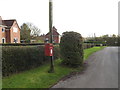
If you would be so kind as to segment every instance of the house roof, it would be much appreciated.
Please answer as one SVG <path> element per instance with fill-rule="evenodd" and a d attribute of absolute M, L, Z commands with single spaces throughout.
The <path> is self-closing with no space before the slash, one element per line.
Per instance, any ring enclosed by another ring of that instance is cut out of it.
<path fill-rule="evenodd" d="M 57 30 L 53 25 L 52 32 L 53 30 L 53 35 L 60 35 L 57 31 Z M 49 35 L 49 31 L 48 33 L 45 35 Z"/>
<path fill-rule="evenodd" d="M 5 28 L 10 29 L 14 22 L 15 21 L 17 20 L 13 19 L 11 20 L 2 20 L 3 25 L 8 26 Z"/>
<path fill-rule="evenodd" d="M 0 27 L 5 27 L 7 26 L 3 25 L 2 21 L 2 17 L 0 15 Z"/>

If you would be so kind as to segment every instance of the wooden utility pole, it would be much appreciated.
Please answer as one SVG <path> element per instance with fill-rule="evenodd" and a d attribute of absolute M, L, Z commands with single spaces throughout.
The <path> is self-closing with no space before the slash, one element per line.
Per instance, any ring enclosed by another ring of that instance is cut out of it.
<path fill-rule="evenodd" d="M 50 42 L 51 44 L 53 39 L 52 34 L 52 0 L 49 0 L 49 26 L 50 38 Z"/>
<path fill-rule="evenodd" d="M 50 43 L 53 43 L 53 36 L 52 23 L 52 0 L 49 0 L 49 26 L 50 38 Z M 51 64 L 49 72 L 52 73 L 54 72 L 54 67 L 53 56 L 50 56 Z"/>

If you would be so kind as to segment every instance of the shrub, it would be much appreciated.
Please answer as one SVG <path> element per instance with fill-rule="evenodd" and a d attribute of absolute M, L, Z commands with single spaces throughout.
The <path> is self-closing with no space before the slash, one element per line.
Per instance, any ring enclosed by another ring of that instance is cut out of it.
<path fill-rule="evenodd" d="M 61 38 L 60 47 L 60 51 L 61 59 L 63 60 L 62 63 L 69 66 L 73 67 L 77 67 L 81 65 L 82 65 L 83 59 L 83 41 L 82 37 L 79 33 L 75 32 L 64 32 Z"/>
<path fill-rule="evenodd" d="M 53 52 L 54 58 L 55 61 L 57 59 L 60 58 L 60 50 L 59 45 L 56 45 L 54 48 Z"/>
<path fill-rule="evenodd" d="M 37 67 L 43 64 L 47 61 L 48 61 L 48 57 L 45 57 L 44 52 L 44 45 L 40 46 L 3 46 L 2 49 L 2 71 L 3 76 L 7 76 L 13 73 L 17 73 L 23 71 L 33 68 Z M 55 56 L 54 60 L 55 59 L 59 58 L 59 56 L 57 56 L 59 52 L 58 46 L 57 48 L 56 45 L 54 49 Z"/>

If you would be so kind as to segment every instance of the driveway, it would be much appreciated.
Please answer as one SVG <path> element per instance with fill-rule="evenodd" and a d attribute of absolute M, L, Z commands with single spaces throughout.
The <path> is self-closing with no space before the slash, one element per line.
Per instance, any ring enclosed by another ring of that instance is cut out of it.
<path fill-rule="evenodd" d="M 118 88 L 118 47 L 108 47 L 104 48 L 104 49 L 97 52 L 91 55 L 87 61 L 88 63 L 87 69 L 83 72 L 85 73 L 75 75 L 70 78 L 69 78 L 64 81 L 60 81 L 55 85 L 51 88 Z M 120 52 L 119 55 L 120 57 Z"/>

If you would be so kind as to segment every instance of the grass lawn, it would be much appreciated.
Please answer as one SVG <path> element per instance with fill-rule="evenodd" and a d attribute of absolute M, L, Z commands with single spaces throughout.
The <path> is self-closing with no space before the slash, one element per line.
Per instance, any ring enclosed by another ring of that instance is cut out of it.
<path fill-rule="evenodd" d="M 23 72 L 18 74 L 14 74 L 8 77 L 4 77 L 2 81 L 2 84 L 3 88 L 48 88 L 54 84 L 58 81 L 63 77 L 70 74 L 70 72 L 77 72 L 82 70 L 82 66 L 81 68 L 70 68 L 63 66 L 60 65 L 61 61 L 60 59 L 58 60 L 56 60 L 55 63 L 55 73 L 48 73 L 48 72 L 50 65 L 51 64 L 46 64 L 34 69 L 26 71 Z M 84 51 L 84 56 L 85 58 L 84 57 L 85 61 L 92 53 L 102 49 L 105 47 L 92 47 L 94 48 L 86 49 Z"/>
<path fill-rule="evenodd" d="M 104 48 L 106 47 L 104 46 L 102 47 L 95 47 L 87 49 L 84 50 L 84 60 L 87 60 L 88 57 L 95 52 Z"/>

